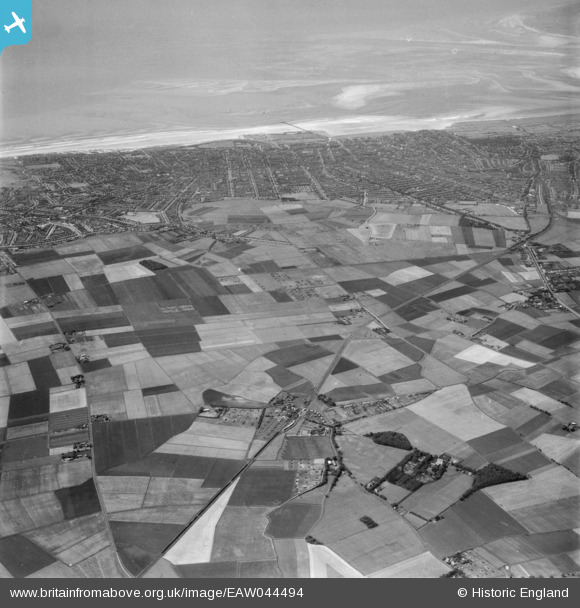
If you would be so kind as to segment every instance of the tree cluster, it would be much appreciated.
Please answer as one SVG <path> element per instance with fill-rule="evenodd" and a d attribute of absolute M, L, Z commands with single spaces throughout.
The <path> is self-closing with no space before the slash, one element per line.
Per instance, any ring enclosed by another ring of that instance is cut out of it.
<path fill-rule="evenodd" d="M 164 264 L 153 260 L 147 259 L 146 259 L 139 262 L 142 266 L 151 271 L 157 271 L 169 268 Z"/>
<path fill-rule="evenodd" d="M 378 525 L 373 519 L 368 516 L 364 516 L 359 519 L 363 523 L 370 529 L 377 527 Z"/>
<path fill-rule="evenodd" d="M 419 464 L 412 474 L 405 473 L 405 466 L 412 461 L 416 461 L 422 456 L 431 456 L 416 449 L 407 456 L 395 467 L 388 472 L 385 479 L 390 483 L 404 488 L 410 491 L 414 491 L 418 489 L 423 485 L 417 478 L 418 474 L 420 473 L 419 468 L 423 469 L 425 467 L 429 465 L 430 459 L 426 457 L 423 462 Z"/>
<path fill-rule="evenodd" d="M 412 491 L 416 491 L 426 483 L 440 479 L 445 472 L 447 466 L 446 462 L 439 465 L 435 465 L 436 456 L 414 449 L 411 453 L 406 456 L 399 464 L 388 472 L 385 478 L 386 481 Z"/>
<path fill-rule="evenodd" d="M 524 480 L 528 478 L 527 476 L 507 469 L 494 463 L 490 463 L 475 472 L 473 483 L 472 487 L 462 496 L 462 500 L 466 499 L 478 490 L 488 487 L 505 483 Z"/>
<path fill-rule="evenodd" d="M 336 403 L 332 398 L 325 394 L 317 394 L 317 398 L 322 402 L 330 407 L 336 407 Z"/>
<path fill-rule="evenodd" d="M 310 544 L 317 545 L 322 545 L 323 543 L 317 540 L 317 539 L 310 535 L 309 535 L 305 537 L 305 541 Z"/>
<path fill-rule="evenodd" d="M 381 432 L 365 434 L 365 437 L 371 438 L 375 444 L 406 450 L 409 451 L 413 449 L 413 446 L 405 435 L 401 433 L 393 431 L 383 431 Z"/>

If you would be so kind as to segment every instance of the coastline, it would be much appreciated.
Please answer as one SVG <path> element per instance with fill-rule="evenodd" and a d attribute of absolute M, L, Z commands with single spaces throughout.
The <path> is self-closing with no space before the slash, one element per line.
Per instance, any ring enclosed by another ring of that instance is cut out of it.
<path fill-rule="evenodd" d="M 292 132 L 289 123 L 279 123 L 263 126 L 222 130 L 189 130 L 130 133 L 80 139 L 60 139 L 62 140 L 0 146 L 0 159 L 5 159 L 42 154 L 91 153 L 104 153 L 114 151 L 131 151 L 150 148 L 186 146 L 193 146 L 215 142 L 234 140 L 251 140 L 253 136 L 275 136 Z M 378 137 L 390 134 L 423 130 L 449 130 L 453 127 L 473 125 L 474 129 L 478 125 L 484 123 L 489 126 L 493 124 L 511 127 L 512 123 L 521 123 L 524 127 L 527 120 L 535 123 L 539 120 L 551 122 L 580 115 L 578 109 L 572 109 L 568 112 L 556 111 L 525 116 L 502 116 L 504 108 L 480 113 L 419 119 L 395 116 L 360 116 L 329 119 L 300 121 L 296 123 L 297 133 L 301 130 L 309 131 L 330 139 L 347 139 L 357 137 Z M 332 132 L 333 127 L 344 132 Z"/>

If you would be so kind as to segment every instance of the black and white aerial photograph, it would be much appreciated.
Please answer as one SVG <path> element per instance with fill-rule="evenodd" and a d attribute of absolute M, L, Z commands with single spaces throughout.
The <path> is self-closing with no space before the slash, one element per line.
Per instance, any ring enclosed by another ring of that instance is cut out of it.
<path fill-rule="evenodd" d="M 174 579 L 180 589 L 211 579 L 277 579 L 263 584 L 300 597 L 300 579 L 463 579 L 496 579 L 496 586 L 524 579 L 578 579 L 580 570 L 580 6 L 573 0 L 32 0 L 30 18 L 3 0 L 0 78 L 0 579 Z M 563 593 L 545 583 L 540 600 Z"/>

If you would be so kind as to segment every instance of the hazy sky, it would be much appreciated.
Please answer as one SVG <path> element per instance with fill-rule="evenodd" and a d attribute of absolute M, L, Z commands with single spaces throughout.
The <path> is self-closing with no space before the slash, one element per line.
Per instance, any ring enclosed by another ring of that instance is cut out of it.
<path fill-rule="evenodd" d="M 546 0 L 64 0 L 33 0 L 32 41 L 26 46 L 8 47 L 0 57 L 2 141 L 23 142 L 39 139 L 77 138 L 150 130 L 250 127 L 289 119 L 306 120 L 400 114 L 406 107 L 413 116 L 428 115 L 430 96 L 411 108 L 397 87 L 406 82 L 405 90 L 437 87 L 437 80 L 448 79 L 447 99 L 434 92 L 432 114 L 470 110 L 473 102 L 452 103 L 453 87 L 480 79 L 482 73 L 501 87 L 514 79 L 489 52 L 491 42 L 539 49 L 537 75 L 542 79 L 571 66 L 570 42 L 563 38 L 536 40 L 538 34 L 510 22 L 497 26 L 507 17 L 563 4 Z M 486 97 L 486 106 L 503 107 L 500 94 Z M 474 98 L 494 87 L 488 84 L 472 89 Z M 526 60 L 517 69 L 529 70 L 535 65 Z M 549 26 L 562 28 L 562 18 Z M 481 68 L 489 62 L 489 73 Z M 430 38 L 434 47 L 425 46 Z"/>

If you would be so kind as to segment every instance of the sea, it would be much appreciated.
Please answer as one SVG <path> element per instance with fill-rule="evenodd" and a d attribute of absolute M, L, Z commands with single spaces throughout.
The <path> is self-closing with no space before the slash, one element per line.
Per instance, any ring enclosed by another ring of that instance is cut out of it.
<path fill-rule="evenodd" d="M 405 0 L 172 0 L 164 3 L 157 0 L 33 0 L 32 36 L 29 44 L 4 48 L 0 57 L 0 157 L 70 151 L 129 149 L 163 145 L 189 145 L 209 141 L 304 129 L 340 136 L 393 131 L 447 128 L 458 122 L 523 118 L 578 113 L 580 38 L 578 3 L 553 0 Z"/>

